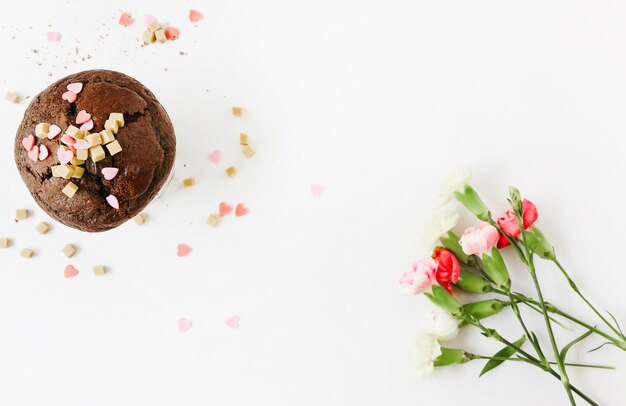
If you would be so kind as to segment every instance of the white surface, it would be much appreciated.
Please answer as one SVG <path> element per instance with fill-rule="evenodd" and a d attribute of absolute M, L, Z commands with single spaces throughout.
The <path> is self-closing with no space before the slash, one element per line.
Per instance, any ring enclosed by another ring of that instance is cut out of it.
<path fill-rule="evenodd" d="M 476 405 L 566 404 L 559 383 L 526 366 L 509 364 L 478 380 L 479 363 L 439 370 L 437 379 L 417 382 L 406 365 L 406 352 L 414 334 L 426 328 L 426 299 L 399 297 L 395 284 L 400 273 L 416 258 L 420 229 L 435 207 L 437 183 L 443 174 L 463 162 L 476 165 L 476 186 L 496 213 L 504 209 L 507 184 L 515 184 L 540 207 L 540 223 L 581 286 L 599 307 L 610 309 L 626 324 L 622 287 L 626 281 L 624 250 L 624 144 L 626 100 L 626 6 L 623 2 L 568 1 L 368 1 L 315 1 L 130 2 L 126 1 L 8 2 L 2 7 L 0 89 L 32 96 L 53 81 L 77 70 L 108 67 L 132 75 L 151 88 L 169 112 L 178 134 L 178 160 L 173 186 L 147 209 L 149 221 L 143 228 L 130 223 L 105 234 L 84 234 L 54 223 L 49 236 L 39 236 L 33 228 L 47 217 L 36 206 L 13 167 L 13 134 L 27 105 L 0 101 L 1 159 L 0 233 L 16 240 L 13 249 L 0 251 L 0 404 L 13 405 L 359 405 L 413 405 L 431 402 Z M 616 371 L 571 371 L 572 379 L 603 405 L 626 404 L 626 353 L 609 348 L 587 356 L 591 341 L 579 347 L 579 359 L 622 367 Z M 182 30 L 179 41 L 139 48 L 144 14 L 152 14 Z M 577 303 L 553 268 L 542 266 L 541 277 L 550 300 L 594 319 Z M 243 218 L 228 217 L 216 230 L 204 224 L 221 200 L 246 203 L 251 213 Z M 490 354 L 500 347 L 467 330 L 454 344 Z M 81 271 L 75 279 L 64 280 L 62 246 L 73 241 L 81 251 L 70 262 Z M 258 155 L 246 162 L 240 154 L 236 137 L 243 131 L 249 133 Z M 33 209 L 34 217 L 15 225 L 12 219 L 16 207 Z M 99 279 L 90 274 L 92 264 L 107 264 L 113 272 Z M 185 18 L 191 6 L 203 12 L 206 18 L 194 26 Z M 123 9 L 139 20 L 126 29 L 116 23 Z M 241 315 L 241 329 L 232 331 L 222 323 L 231 314 Z M 183 315 L 194 322 L 188 333 L 178 333 L 175 321 Z M 187 242 L 194 251 L 182 260 L 175 255 L 177 243 Z M 224 160 L 218 167 L 208 162 L 206 154 L 221 148 Z M 319 182 L 328 189 L 319 199 L 311 197 L 308 185 Z M 62 32 L 61 42 L 48 44 L 44 35 L 49 28 Z M 18 257 L 19 247 L 32 247 L 38 255 L 29 261 Z M 241 170 L 233 180 L 223 177 L 223 169 L 232 162 Z M 229 114 L 231 105 L 243 105 L 246 116 L 238 120 Z M 190 175 L 198 180 L 196 187 L 183 190 L 179 182 Z M 517 270 L 515 284 L 530 293 L 525 275 Z M 510 338 L 521 334 L 513 322 L 501 327 Z M 573 335 L 559 331 L 562 342 Z"/>

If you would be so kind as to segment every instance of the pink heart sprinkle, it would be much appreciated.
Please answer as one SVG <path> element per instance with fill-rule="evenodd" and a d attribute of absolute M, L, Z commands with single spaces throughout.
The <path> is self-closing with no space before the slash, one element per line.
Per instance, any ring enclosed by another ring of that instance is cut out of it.
<path fill-rule="evenodd" d="M 178 39 L 180 32 L 179 30 L 173 27 L 169 26 L 168 25 L 165 29 L 165 34 L 167 39 L 170 40 L 174 40 Z"/>
<path fill-rule="evenodd" d="M 48 136 L 47 134 L 48 139 L 53 139 L 61 133 L 61 128 L 54 124 L 50 126 L 49 129 Z"/>
<path fill-rule="evenodd" d="M 76 142 L 76 140 L 70 136 L 66 134 L 64 134 L 61 138 L 61 142 L 66 145 L 71 147 L 72 145 L 73 147 Z"/>
<path fill-rule="evenodd" d="M 24 138 L 23 137 L 22 144 L 27 151 L 31 151 L 35 143 L 35 139 L 33 135 L 29 135 L 28 137 Z"/>
<path fill-rule="evenodd" d="M 210 161 L 215 164 L 219 164 L 221 159 L 221 152 L 218 150 L 216 150 L 212 152 L 208 155 L 209 162 Z"/>
<path fill-rule="evenodd" d="M 77 140 L 76 140 L 73 146 L 75 149 L 80 150 L 86 150 L 90 148 L 91 148 L 92 145 L 86 140 L 84 139 L 79 139 Z"/>
<path fill-rule="evenodd" d="M 82 110 L 77 114 L 76 119 L 76 124 L 83 124 L 90 120 L 91 118 L 91 114 L 88 113 L 84 110 Z"/>
<path fill-rule="evenodd" d="M 144 19 L 144 23 L 145 27 L 147 27 L 155 21 L 156 21 L 156 17 L 149 15 L 145 15 Z"/>
<path fill-rule="evenodd" d="M 59 40 L 61 35 L 59 32 L 52 31 L 48 31 L 47 34 L 47 40 L 50 42 L 55 42 Z"/>
<path fill-rule="evenodd" d="M 119 203 L 117 198 L 113 195 L 110 195 L 106 197 L 106 199 L 107 203 L 112 207 L 116 209 L 119 209 Z"/>
<path fill-rule="evenodd" d="M 239 327 L 240 317 L 236 315 L 233 315 L 225 320 L 225 324 L 229 327 L 233 329 L 238 329 Z"/>
<path fill-rule="evenodd" d="M 184 332 L 188 331 L 191 327 L 192 326 L 192 322 L 189 320 L 183 317 L 181 318 L 179 318 L 177 324 L 179 332 Z"/>
<path fill-rule="evenodd" d="M 119 170 L 118 168 L 110 167 L 106 167 L 101 169 L 102 174 L 106 180 L 111 180 L 118 174 Z"/>
<path fill-rule="evenodd" d="M 127 26 L 131 25 L 134 21 L 131 16 L 128 12 L 123 12 L 119 19 L 119 24 L 123 26 Z"/>
<path fill-rule="evenodd" d="M 203 18 L 203 16 L 199 11 L 191 9 L 189 13 L 189 20 L 194 23 L 198 21 Z"/>
<path fill-rule="evenodd" d="M 74 154 L 72 150 L 66 149 L 64 147 L 60 147 L 57 151 L 57 156 L 61 165 L 64 165 L 69 163 L 74 156 Z"/>
<path fill-rule="evenodd" d="M 76 83 L 72 83 L 66 86 L 67 90 L 77 95 L 78 94 L 82 91 L 83 87 L 83 84 L 79 82 L 74 82 Z"/>
<path fill-rule="evenodd" d="M 37 162 L 39 155 L 39 147 L 36 145 L 34 145 L 32 149 L 28 152 L 28 156 L 32 161 Z"/>
<path fill-rule="evenodd" d="M 321 185 L 317 184 L 312 184 L 310 188 L 311 190 L 311 192 L 314 197 L 318 197 L 325 191 L 325 187 Z"/>
<path fill-rule="evenodd" d="M 84 123 L 80 126 L 80 130 L 87 131 L 89 131 L 93 129 L 94 125 L 93 120 L 90 120 Z"/>
<path fill-rule="evenodd" d="M 45 145 L 41 145 L 39 149 L 39 153 L 38 157 L 40 161 L 42 161 L 46 159 L 49 155 L 49 151 L 47 147 Z"/>
<path fill-rule="evenodd" d="M 67 101 L 71 103 L 75 102 L 77 98 L 77 94 L 74 93 L 68 90 L 68 91 L 64 93 L 63 92 L 62 99 Z"/>
<path fill-rule="evenodd" d="M 71 278 L 77 276 L 79 272 L 76 268 L 71 265 L 67 265 L 64 270 L 64 277 L 67 278 Z"/>
<path fill-rule="evenodd" d="M 191 248 L 188 245 L 184 244 L 179 244 L 177 247 L 177 256 L 179 257 L 183 257 L 187 255 L 191 252 Z"/>

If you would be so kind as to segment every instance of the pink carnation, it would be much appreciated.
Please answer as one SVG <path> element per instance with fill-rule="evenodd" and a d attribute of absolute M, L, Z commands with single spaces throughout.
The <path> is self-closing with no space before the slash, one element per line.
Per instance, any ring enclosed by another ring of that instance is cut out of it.
<path fill-rule="evenodd" d="M 412 264 L 412 269 L 403 273 L 399 281 L 400 292 L 405 295 L 414 295 L 419 294 L 430 288 L 434 281 L 437 268 L 437 263 L 433 258 L 429 257 Z"/>
<path fill-rule="evenodd" d="M 492 249 L 497 243 L 499 239 L 499 234 L 496 228 L 488 224 L 483 224 L 482 226 L 476 227 L 471 227 L 466 229 L 459 241 L 460 244 L 465 254 L 470 255 L 480 255 L 484 253 L 490 253 Z"/>

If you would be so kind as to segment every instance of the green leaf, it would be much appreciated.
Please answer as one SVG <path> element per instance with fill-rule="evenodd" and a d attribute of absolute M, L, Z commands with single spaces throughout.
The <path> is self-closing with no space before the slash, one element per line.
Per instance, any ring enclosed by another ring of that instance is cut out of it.
<path fill-rule="evenodd" d="M 593 332 L 594 331 L 590 330 L 588 331 L 564 346 L 560 353 L 560 357 L 563 362 L 565 361 L 568 351 L 576 344 L 580 342 L 592 334 Z"/>
<path fill-rule="evenodd" d="M 506 346 L 495 354 L 493 357 L 498 359 L 492 359 L 487 362 L 485 366 L 482 370 L 479 376 L 482 376 L 493 369 L 497 367 L 501 364 L 507 359 L 511 358 L 515 354 L 516 350 L 508 346 Z M 523 336 L 513 344 L 519 348 L 523 345 L 526 340 L 526 336 Z"/>
<path fill-rule="evenodd" d="M 614 316 L 613 315 L 613 314 L 607 311 L 607 312 L 611 318 L 612 318 L 615 323 L 617 328 L 621 334 L 623 336 L 621 337 L 626 337 L 623 332 L 618 322 Z"/>
<path fill-rule="evenodd" d="M 592 349 L 588 351 L 589 353 L 594 352 L 600 349 L 606 345 L 612 345 L 619 348 L 615 343 L 611 342 L 605 342 L 599 346 Z"/>

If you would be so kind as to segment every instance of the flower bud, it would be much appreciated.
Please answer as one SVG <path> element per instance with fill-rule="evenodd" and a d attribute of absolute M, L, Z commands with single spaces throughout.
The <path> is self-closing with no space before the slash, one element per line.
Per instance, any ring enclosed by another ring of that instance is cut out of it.
<path fill-rule="evenodd" d="M 486 293 L 492 291 L 492 287 L 489 281 L 483 277 L 479 275 L 473 273 L 461 267 L 460 275 L 458 280 L 455 285 L 455 286 L 465 291 L 473 293 L 481 294 Z"/>
<path fill-rule="evenodd" d="M 431 302 L 438 306 L 453 316 L 457 318 L 461 316 L 462 312 L 462 307 L 460 303 L 445 289 L 441 286 L 437 284 L 432 286 L 432 293 L 425 293 L 425 294 Z"/>
<path fill-rule="evenodd" d="M 440 236 L 440 240 L 444 247 L 453 253 L 459 261 L 466 264 L 470 262 L 470 257 L 464 253 L 462 248 L 459 242 L 459 238 L 454 232 L 450 231 L 444 236 Z"/>
<path fill-rule="evenodd" d="M 530 250 L 543 259 L 554 260 L 556 257 L 554 249 L 541 231 L 537 227 L 533 226 L 525 233 L 528 246 Z"/>
<path fill-rule="evenodd" d="M 445 366 L 455 364 L 462 364 L 468 362 L 472 360 L 472 355 L 461 349 L 440 347 L 441 355 L 436 358 L 434 362 L 434 366 L 437 367 Z"/>
<path fill-rule="evenodd" d="M 506 291 L 510 289 L 511 282 L 509 274 L 503 259 L 497 248 L 493 247 L 491 251 L 491 255 L 483 254 L 482 259 L 487 273 L 493 282 L 500 288 Z"/>
<path fill-rule="evenodd" d="M 491 214 L 486 206 L 480 198 L 475 190 L 469 185 L 465 185 L 465 186 L 462 192 L 455 192 L 455 196 L 458 201 L 463 204 L 466 208 L 480 219 L 480 220 L 488 222 L 491 218 Z"/>
<path fill-rule="evenodd" d="M 480 301 L 467 304 L 463 305 L 463 313 L 469 315 L 473 316 L 478 320 L 482 319 L 498 314 L 502 309 L 510 304 L 509 302 L 505 302 L 497 299 L 490 299 L 488 300 Z M 460 327 L 467 325 L 467 322 L 464 321 L 460 323 Z"/>

